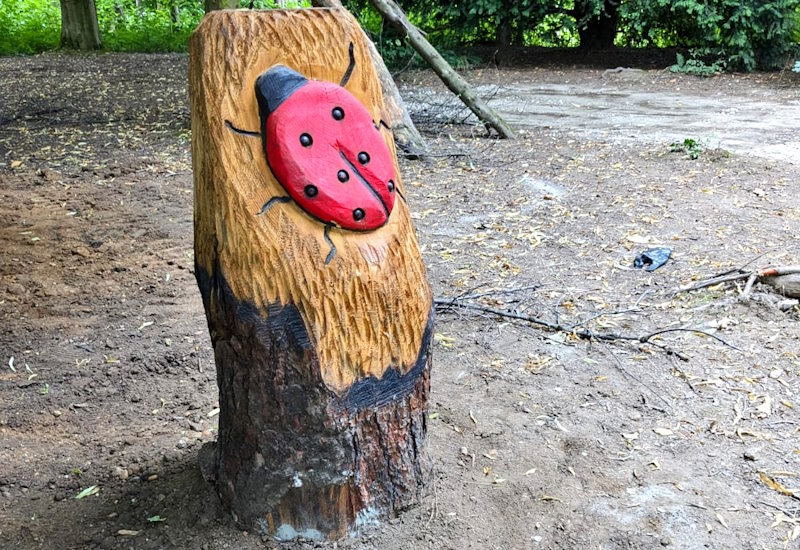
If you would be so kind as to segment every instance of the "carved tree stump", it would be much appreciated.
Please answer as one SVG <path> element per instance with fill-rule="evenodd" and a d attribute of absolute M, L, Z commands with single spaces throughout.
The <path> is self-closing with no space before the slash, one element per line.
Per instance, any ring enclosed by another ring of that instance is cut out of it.
<path fill-rule="evenodd" d="M 432 298 L 403 190 L 390 129 L 382 123 L 382 95 L 365 41 L 356 21 L 344 10 L 317 9 L 289 11 L 216 11 L 206 16 L 190 40 L 190 88 L 192 115 L 192 151 L 195 187 L 195 267 L 214 347 L 220 396 L 219 434 L 214 461 L 215 482 L 221 498 L 243 528 L 279 536 L 343 537 L 417 502 L 427 470 L 422 455 L 429 386 Z"/>

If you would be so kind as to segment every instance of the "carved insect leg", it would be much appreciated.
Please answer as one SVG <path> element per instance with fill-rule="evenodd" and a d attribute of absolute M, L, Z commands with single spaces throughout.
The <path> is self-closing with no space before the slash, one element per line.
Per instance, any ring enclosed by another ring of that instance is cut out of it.
<path fill-rule="evenodd" d="M 349 46 L 349 64 L 340 82 L 340 87 L 345 87 L 351 76 L 355 66 L 354 50 L 354 46 L 352 41 Z"/>
<path fill-rule="evenodd" d="M 276 196 L 271 198 L 263 205 L 261 210 L 256 215 L 262 215 L 266 213 L 274 204 L 279 203 L 287 203 L 292 201 L 291 197 L 285 196 Z"/>
<path fill-rule="evenodd" d="M 230 121 L 226 119 L 224 123 L 227 128 L 235 133 L 249 137 L 262 137 L 260 132 L 245 130 L 240 129 L 234 126 Z"/>
<path fill-rule="evenodd" d="M 325 265 L 328 265 L 336 255 L 336 248 L 330 237 L 329 232 L 333 225 L 334 224 L 326 224 L 324 230 L 323 236 L 326 242 L 330 248 L 329 252 L 325 260 Z"/>
<path fill-rule="evenodd" d="M 330 223 L 324 225 L 324 231 L 323 236 L 326 243 L 330 248 L 325 260 L 325 265 L 328 265 L 336 255 L 336 248 L 330 237 L 330 229 L 334 227 L 334 224 Z M 264 214 L 272 207 L 276 204 L 280 204 L 287 203 L 292 201 L 291 197 L 285 196 L 276 196 L 269 199 L 263 206 L 260 212 L 256 214 L 260 216 Z"/>

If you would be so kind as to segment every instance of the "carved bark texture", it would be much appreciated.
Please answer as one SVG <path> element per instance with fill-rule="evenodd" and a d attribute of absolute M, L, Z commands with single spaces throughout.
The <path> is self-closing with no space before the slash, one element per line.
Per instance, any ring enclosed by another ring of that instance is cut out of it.
<path fill-rule="evenodd" d="M 389 70 L 386 66 L 380 54 L 372 41 L 365 35 L 371 58 L 375 66 L 383 93 L 384 106 L 396 143 L 409 152 L 422 152 L 427 150 L 427 145 L 415 126 Z M 312 6 L 328 8 L 343 8 L 341 0 L 312 0 Z"/>
<path fill-rule="evenodd" d="M 86 50 L 98 49 L 102 47 L 95 5 L 94 0 L 60 0 L 62 25 L 60 42 L 62 47 L 71 49 Z"/>
<path fill-rule="evenodd" d="M 297 533 L 312 537 L 338 538 L 413 504 L 420 497 L 425 471 L 422 453 L 429 383 L 432 298 L 404 195 L 391 132 L 379 125 L 381 135 L 392 153 L 399 196 L 385 225 L 373 231 L 358 232 L 326 227 L 291 201 L 269 202 L 288 195 L 266 162 L 255 90 L 256 77 L 280 63 L 310 79 L 339 83 L 350 62 L 348 47 L 352 43 L 355 66 L 345 86 L 379 122 L 384 112 L 381 91 L 362 30 L 346 10 L 216 11 L 206 16 L 190 40 L 190 91 L 192 111 L 192 150 L 195 187 L 195 268 L 214 345 L 220 391 L 219 435 L 215 465 L 219 496 L 244 528 L 288 538 Z"/>
<path fill-rule="evenodd" d="M 762 283 L 772 286 L 778 292 L 790 298 L 800 298 L 800 274 L 793 273 L 775 276 L 765 276 L 760 279 Z"/>

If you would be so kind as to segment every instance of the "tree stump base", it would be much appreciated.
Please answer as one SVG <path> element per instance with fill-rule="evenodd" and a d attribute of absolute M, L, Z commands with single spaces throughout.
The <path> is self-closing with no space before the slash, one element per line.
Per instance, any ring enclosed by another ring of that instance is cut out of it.
<path fill-rule="evenodd" d="M 383 122 L 382 94 L 363 34 L 354 19 L 344 10 L 222 11 L 207 15 L 190 41 L 190 90 L 192 110 L 192 152 L 195 183 L 195 264 L 215 355 L 220 396 L 219 434 L 211 469 L 220 499 L 244 529 L 286 540 L 298 535 L 314 539 L 337 539 L 354 533 L 419 501 L 427 474 L 422 448 L 426 431 L 433 322 L 432 296 L 403 191 L 391 131 Z M 316 93 L 320 101 L 296 101 Z M 357 123 L 359 132 L 347 131 L 348 125 Z"/>

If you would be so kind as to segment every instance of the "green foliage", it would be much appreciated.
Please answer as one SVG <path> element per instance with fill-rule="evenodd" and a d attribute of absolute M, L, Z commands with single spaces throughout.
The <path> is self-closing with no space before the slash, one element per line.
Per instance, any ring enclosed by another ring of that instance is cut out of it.
<path fill-rule="evenodd" d="M 785 65 L 800 38 L 800 0 L 778 0 L 774 1 L 752 0 L 629 0 L 621 5 L 621 27 L 627 45 L 665 47 L 674 46 L 693 48 L 696 59 L 704 58 L 724 61 L 729 68 L 747 70 L 776 68 Z"/>
<path fill-rule="evenodd" d="M 749 70 L 785 66 L 790 59 L 797 59 L 797 45 L 800 40 L 800 0 L 475 0 L 468 2 L 440 2 L 436 0 L 401 0 L 412 24 L 420 28 L 448 59 L 462 66 L 470 61 L 454 53 L 467 45 L 484 44 L 554 47 L 571 47 L 611 42 L 615 35 L 616 45 L 636 47 L 676 47 L 689 49 L 692 53 L 688 60 L 680 61 L 671 69 L 681 72 L 706 75 L 728 68 Z M 102 40 L 106 49 L 118 51 L 185 51 L 189 35 L 203 16 L 203 0 L 138 0 L 96 0 Z M 58 47 L 60 28 L 59 0 L 0 0 L 0 54 L 37 52 Z M 401 35 L 388 27 L 367 0 L 348 0 L 347 5 L 375 41 L 389 66 L 397 68 L 421 63 Z M 275 0 L 254 0 L 254 8 L 275 8 Z M 287 7 L 308 6 L 310 0 L 296 0 Z M 606 40 L 592 41 L 602 33 Z M 240 0 L 242 7 L 247 7 L 249 0 Z"/>
<path fill-rule="evenodd" d="M 58 0 L 0 0 L 0 55 L 15 54 L 30 54 L 58 47 L 60 36 L 60 10 Z"/>
<path fill-rule="evenodd" d="M 685 138 L 682 142 L 678 141 L 670 144 L 670 152 L 685 152 L 689 158 L 694 160 L 698 158 L 703 149 L 702 143 L 692 138 Z"/>
<path fill-rule="evenodd" d="M 709 64 L 703 60 L 694 56 L 691 57 L 687 60 L 681 53 L 676 54 L 677 63 L 669 67 L 670 72 L 680 73 L 704 77 L 709 77 L 725 71 L 726 63 L 724 60 L 718 59 Z"/>
<path fill-rule="evenodd" d="M 137 0 L 95 0 L 99 26 L 104 48 L 113 51 L 163 52 L 187 51 L 188 37 L 205 14 L 203 0 L 140 0 L 137 7 Z M 0 0 L 0 29 L 4 29 L 0 37 L 0 54 L 33 53 L 58 48 L 60 37 L 60 0 Z M 254 8 L 263 9 L 276 7 L 274 0 L 254 0 Z M 309 6 L 309 0 L 298 0 L 288 3 L 288 7 Z M 249 6 L 249 0 L 241 0 L 241 7 Z"/>

